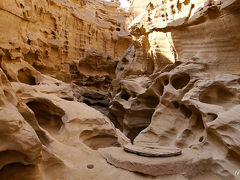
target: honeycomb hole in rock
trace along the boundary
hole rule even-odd
[[[146,105],[151,108],[155,108],[159,103],[159,98],[155,96],[147,96],[145,100],[146,101]]]
[[[86,130],[82,132],[79,137],[80,141],[81,141],[86,145],[91,148],[91,149],[96,150],[100,148],[113,147],[120,147],[120,145],[117,141],[117,137],[115,137],[112,135],[107,134],[103,134],[93,135],[93,131],[87,130]],[[82,140],[83,138],[83,142]]]
[[[120,95],[121,99],[123,99],[127,101],[128,101],[130,97],[131,97],[129,93],[124,90],[122,90]]]
[[[188,74],[182,73],[184,74],[179,74],[174,76],[172,79],[171,83],[174,88],[178,90],[178,89],[182,89],[183,88],[188,84],[190,80],[190,76]]]
[[[165,86],[167,86],[169,84],[169,80],[167,79],[166,79],[163,81]]]
[[[69,101],[74,101],[74,98],[72,97],[60,97],[63,99]]]
[[[181,4],[178,0],[177,5],[178,12],[179,11],[183,10],[182,9],[182,2]]]
[[[221,13],[220,12],[218,7],[213,6],[209,8],[208,11],[208,17],[211,19],[215,19],[220,16]]]
[[[52,131],[59,131],[63,124],[62,119],[62,118],[64,115],[65,114],[64,111],[49,101],[45,100],[35,100],[27,103],[27,106],[33,111],[38,122],[40,126],[47,130]]]
[[[199,138],[199,142],[203,142],[204,138],[204,136],[202,136]]]
[[[184,104],[180,105],[180,110],[184,115],[185,117],[190,118],[192,115],[192,111],[184,105],[182,105]]]
[[[234,106],[234,102],[233,104],[232,102],[235,97],[235,95],[227,89],[224,87],[220,85],[216,84],[216,85],[209,86],[206,90],[201,93],[200,94],[199,98],[201,102],[209,104],[220,105],[230,106]]]
[[[114,115],[110,110],[108,116],[111,121],[114,125],[114,127],[120,130],[121,131],[123,131],[123,127],[121,125],[118,121],[116,115],[115,117],[115,113]]]
[[[20,69],[18,72],[18,76],[17,76],[19,81],[26,84],[32,85],[36,85],[36,81],[34,75],[33,77],[31,71],[27,68],[22,68],[24,69]]]
[[[24,165],[20,163],[10,163],[12,164],[5,165],[0,171],[0,179],[3,180],[20,180],[41,179],[39,173],[39,171],[37,167],[33,165]]]
[[[173,101],[172,103],[174,107],[175,109],[176,107],[176,109],[180,107],[179,103],[177,101]]]
[[[209,122],[213,121],[218,118],[218,115],[214,113],[207,113],[207,122]]]
[[[28,38],[27,42],[30,46],[31,43],[31,40],[29,39]]]
[[[182,133],[182,137],[188,137],[194,133],[189,129],[185,129]]]
[[[94,167],[94,165],[92,164],[88,164],[87,167],[89,169],[93,169]]]
[[[203,121],[202,116],[200,113],[195,113],[196,118],[196,122],[194,126],[192,127],[196,129],[201,129],[201,130],[205,129]]]

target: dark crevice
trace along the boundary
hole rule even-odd
[[[128,132],[127,137],[131,140],[132,144],[133,142],[136,137],[137,136],[138,136],[140,132],[146,128],[146,126],[142,127],[138,127],[131,129],[129,133]]]
[[[130,97],[131,97],[129,93],[124,90],[122,90],[121,93],[120,97],[125,100],[128,101]]]
[[[190,118],[192,115],[192,111],[184,105],[182,105],[184,104],[180,105],[180,110],[184,115],[185,117]]]
[[[183,88],[188,84],[190,80],[190,76],[187,74],[182,74],[178,75],[177,74],[174,78],[173,76],[172,83],[173,87],[178,90],[178,89],[182,89]]]
[[[174,100],[173,105],[176,109],[180,107],[179,103],[176,101],[175,102]]]

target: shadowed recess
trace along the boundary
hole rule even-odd
[[[45,100],[35,100],[27,103],[27,106],[31,109],[32,109],[38,122],[40,126],[48,130],[58,131],[61,127],[63,124],[62,120],[62,116],[64,116],[64,111],[49,101]]]
[[[17,76],[19,81],[26,84],[32,85],[36,85],[36,81],[30,70],[27,68],[22,68],[24,69],[20,69],[18,72],[18,76]]]
[[[190,76],[187,74],[181,74],[179,75],[175,75],[172,80],[172,84],[174,88],[178,90],[178,89],[182,89],[183,88],[188,84],[190,80]]]
[[[117,137],[113,136],[114,135],[104,134],[96,134],[92,131],[88,130],[82,131],[79,137],[80,141],[81,141],[89,147],[94,150],[96,150],[100,148],[113,147],[111,146],[120,147],[119,143],[117,141]]]

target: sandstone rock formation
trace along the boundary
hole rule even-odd
[[[132,6],[129,13],[119,9],[119,1],[106,2],[101,0],[0,0],[0,155],[0,180],[49,180],[62,179],[67,180],[90,179],[120,179],[198,180],[209,179],[218,180],[222,179],[233,180],[237,179],[236,173],[240,166],[239,121],[240,109],[240,78],[239,74],[240,62],[239,10],[240,0],[180,0],[162,1],[150,0],[131,0]],[[155,158],[140,156],[124,151],[123,147],[136,147],[147,156],[156,149],[162,148],[167,156],[172,153],[180,156]],[[129,31],[126,28],[130,21]]]
[[[144,12],[139,15],[131,24],[129,29],[131,33],[136,41],[135,46],[137,47],[135,60],[132,64],[133,67],[138,67],[135,71],[135,73],[141,73],[146,72],[144,69],[146,63],[150,64],[148,73],[159,71],[166,64],[175,62],[176,60],[187,61],[191,58],[199,59],[203,62],[207,63],[213,74],[232,73],[238,73],[239,67],[239,32],[239,22],[238,18],[239,12],[239,1],[229,0],[178,0],[168,1],[162,0],[160,1],[151,1]],[[134,0],[135,4],[141,3],[141,0]]]
[[[149,146],[155,145],[183,148],[183,153],[188,153],[200,160],[206,159],[204,168],[199,167],[205,162],[199,162],[195,159],[187,161],[198,163],[198,167],[191,170],[187,168],[179,170],[191,179],[199,174],[199,170],[215,179],[234,179],[239,163],[238,159],[239,155],[238,134],[237,126],[240,122],[236,119],[239,115],[238,109],[239,97],[239,36],[237,32],[239,28],[239,1],[203,1],[151,1],[146,8],[132,23],[129,28],[134,40],[133,44],[124,55],[117,68],[117,77],[112,83],[110,95],[111,102],[110,111],[115,115],[118,125],[134,144]],[[102,151],[105,158],[112,164],[118,167],[151,175],[161,174],[162,170],[159,169],[155,171],[146,167],[170,166],[173,160],[177,165],[183,161],[173,157],[170,161],[156,160],[157,165],[148,159],[135,158],[123,153],[119,155],[119,149],[108,148]],[[178,167],[175,165],[174,173],[178,174]],[[135,5],[142,1],[135,0]],[[115,149],[118,153],[110,152]],[[170,171],[164,168],[165,173]],[[195,167],[194,163],[190,166]]]
[[[64,179],[79,179],[79,177],[83,177],[87,179],[92,179],[97,173],[100,179],[108,179],[108,174],[100,173],[107,169],[117,176],[124,179],[129,176],[135,177],[137,176],[114,168],[107,164],[104,160],[95,150],[106,147],[113,146],[120,146],[130,142],[120,131],[115,129],[113,125],[107,117],[83,103],[80,103],[74,100],[72,89],[70,85],[42,74],[29,65],[24,67],[27,64],[21,63],[21,68],[28,70],[32,73],[37,81],[36,85],[30,85],[26,83],[18,82],[10,82],[1,68],[1,111],[0,115],[1,127],[0,136],[1,140],[0,165],[0,179],[59,179],[60,177]],[[13,77],[18,75],[13,72]],[[14,69],[18,72],[16,66]],[[9,65],[9,69],[13,68]]]
[[[65,1],[57,0],[46,0],[42,1],[36,0],[23,0],[19,1],[11,0],[1,0],[0,5],[1,26],[0,29],[0,48],[4,53],[2,60],[4,62],[11,60],[20,61],[24,60],[41,72],[68,83],[75,82],[85,88],[84,91],[79,91],[84,95],[86,92],[86,87],[89,92],[88,97],[94,101],[100,100],[99,104],[107,99],[107,89],[96,91],[90,88],[95,85],[95,89],[102,85],[104,89],[109,85],[109,81],[114,77],[114,73],[109,74],[106,70],[104,74],[96,73],[86,77],[82,68],[78,69],[79,61],[87,60],[90,55],[93,62],[88,68],[91,72],[102,68],[98,61],[94,62],[96,58],[106,57],[105,66],[113,71],[114,67],[121,56],[131,43],[131,38],[128,32],[125,24],[125,20],[129,13],[122,10],[118,10],[119,3],[90,0],[69,0]],[[102,97],[94,97],[95,94],[98,94]],[[84,101],[83,97],[80,101]],[[89,95],[93,93],[93,96]],[[94,50],[95,54],[92,53]]]
[[[120,86],[115,86],[113,92],[115,92],[111,109],[113,113],[119,114],[118,119],[127,136],[132,140],[134,144],[153,145],[176,147],[184,149],[183,156],[196,153],[199,155],[191,155],[198,158],[196,166],[200,166],[205,163],[209,165],[200,168],[202,172],[215,174],[223,178],[229,179],[233,178],[234,172],[238,169],[237,160],[233,157],[239,157],[239,146],[238,141],[239,133],[238,129],[239,121],[239,87],[240,76],[236,75],[226,74],[220,75],[212,79],[210,74],[206,72],[208,68],[206,64],[190,60],[186,63],[179,62],[168,66],[158,73],[154,74],[147,79],[141,78],[140,85],[150,81],[151,83],[143,88],[131,88],[131,85],[138,80],[133,77],[119,81]],[[129,170],[136,171],[152,175],[161,174],[168,170],[156,170],[158,173],[148,170],[138,163],[144,164],[145,160],[133,160],[127,155],[122,154],[121,156],[111,153],[109,148],[109,156],[105,149],[103,154],[107,158],[109,162],[119,167],[127,169],[129,163],[137,163],[134,167],[130,167]],[[156,160],[157,166],[163,166],[171,167],[171,163],[176,160],[178,165],[180,163],[185,160],[178,160],[184,157],[178,157],[168,161],[162,160]],[[178,170],[184,172],[188,178],[195,176],[198,172],[199,168],[196,168],[190,173],[188,168]],[[206,158],[206,163],[201,161]],[[188,160],[188,163],[193,161],[197,160]],[[194,163],[189,166],[195,167]],[[177,173],[177,166],[174,173]],[[147,166],[153,167],[149,163]]]

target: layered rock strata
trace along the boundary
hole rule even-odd
[[[179,0],[167,1],[163,0],[161,1],[151,1],[146,8],[131,24],[129,29],[135,40],[135,46],[137,47],[136,56],[133,63],[132,62],[133,73],[138,74],[157,72],[168,63],[174,63],[176,60],[187,61],[191,58],[199,59],[203,62],[208,64],[213,74],[213,75],[225,73],[239,73],[239,45],[240,39],[238,31],[239,31],[239,0],[199,0],[195,1],[187,0]],[[141,2],[141,0],[136,0],[132,3],[137,4]],[[146,64],[149,63],[148,71],[146,71]],[[133,7],[133,13],[139,9]]]
[[[167,180],[235,179],[240,166],[239,121],[240,83],[239,70],[239,0],[216,1],[196,0],[149,1],[147,7],[138,0],[133,1],[132,11],[137,8],[130,18],[139,15],[131,24],[129,29],[133,37],[133,44],[125,25],[129,13],[118,10],[119,2],[60,0],[41,1],[37,0],[8,1],[2,0],[0,4],[0,115],[0,179],[46,180],[59,179],[75,180],[80,179],[155,179]],[[167,158],[154,158],[138,156],[124,151],[122,147],[131,142],[138,147],[163,147],[168,149],[177,149],[183,155]],[[88,104],[108,115],[109,98],[112,121],[100,112],[88,106]]]

